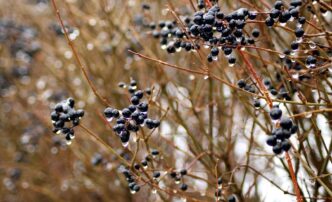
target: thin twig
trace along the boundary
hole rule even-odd
[[[82,72],[84,76],[96,97],[106,106],[109,106],[110,104],[107,99],[102,97],[97,90],[97,89],[90,79],[86,70],[82,63],[77,51],[73,43],[69,38],[67,29],[66,29],[63,21],[59,11],[55,2],[55,0],[52,0],[52,4],[57,16],[59,22],[61,26],[68,44],[70,47],[72,51],[76,61]]]

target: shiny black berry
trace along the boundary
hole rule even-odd
[[[246,86],[246,82],[242,79],[238,81],[237,84],[239,88],[244,88]]]
[[[136,96],[131,97],[131,100],[130,100],[133,105],[138,105],[140,101],[140,99]]]
[[[293,124],[292,120],[289,118],[282,118],[280,121],[280,125],[283,129],[287,129],[287,130],[291,129],[291,128]]]
[[[279,143],[274,146],[273,147],[273,152],[277,155],[282,153],[282,148],[280,143]]]
[[[181,175],[183,176],[187,174],[187,170],[186,169],[182,169],[180,172]]]
[[[158,171],[154,171],[153,175],[153,179],[154,177],[155,179],[160,177],[160,172]]]
[[[275,136],[273,134],[271,137],[270,135],[266,141],[266,143],[270,146],[275,146],[277,144],[277,140]]]
[[[289,140],[285,139],[287,140],[283,140],[281,143],[281,146],[282,150],[286,152],[289,151],[290,147],[291,149],[291,142],[290,144]]]
[[[277,107],[273,107],[270,112],[270,115],[271,119],[276,120],[280,119],[282,115],[282,111]]]
[[[236,199],[234,195],[232,195],[228,197],[227,200],[229,202],[236,202]]]
[[[297,38],[303,37],[304,33],[304,32],[303,28],[296,28],[295,33],[296,37],[299,37]]]
[[[186,191],[188,188],[187,184],[184,184],[184,183],[180,185],[180,189],[183,191]]]

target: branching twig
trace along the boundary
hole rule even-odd
[[[110,105],[108,101],[100,95],[95,86],[89,78],[88,74],[85,68],[82,63],[80,58],[73,43],[70,38],[69,38],[67,29],[66,29],[63,21],[59,11],[55,2],[55,0],[52,0],[52,4],[57,16],[59,22],[61,26],[68,44],[70,47],[72,51],[76,61],[89,85],[96,96],[105,106],[109,106]]]

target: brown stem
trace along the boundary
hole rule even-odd
[[[295,191],[297,200],[297,202],[302,202],[303,200],[297,183],[296,178],[293,167],[290,157],[288,153],[289,152],[285,152],[285,156],[288,164],[289,170],[291,176]]]
[[[261,79],[257,74],[253,66],[248,59],[243,51],[239,50],[240,55],[243,57],[245,63],[248,70],[252,75],[252,76],[256,81],[258,85],[258,86],[264,95],[266,99],[268,104],[269,104],[269,107],[272,107],[272,101],[270,97],[269,96],[268,92],[263,83]]]
[[[300,117],[313,114],[313,113],[328,112],[332,112],[332,109],[330,108],[326,108],[328,109],[320,109],[316,110],[308,111],[301,113],[290,116],[291,117],[293,118]]]
[[[55,0],[52,0],[52,4],[57,16],[59,22],[61,26],[68,44],[70,47],[72,51],[76,61],[78,64],[84,76],[96,97],[106,106],[109,106],[110,104],[108,101],[99,94],[95,86],[89,78],[88,74],[85,68],[82,63],[80,58],[73,43],[70,39],[68,35],[67,29],[65,27],[64,23],[62,19],[59,11],[55,2]]]
[[[210,0],[205,0],[205,2],[209,8],[212,7],[212,2],[211,4]]]
[[[185,72],[189,72],[198,75],[205,76],[206,72],[199,71],[188,69],[190,68],[185,68],[175,65],[166,62],[158,59],[155,59],[145,55],[129,50],[127,51],[138,56],[144,59],[152,61],[165,66],[166,67],[170,67]],[[230,87],[235,90],[240,91],[244,93],[249,95],[258,97],[266,100],[267,98],[258,94],[251,93],[240,88],[235,85],[224,80],[212,74],[208,76]],[[273,99],[272,102],[286,103],[298,105],[315,106],[328,106],[332,105],[328,103],[318,103],[308,102],[304,104],[303,102],[292,101],[277,99]]]
[[[111,146],[106,143],[96,134],[90,130],[85,126],[82,124],[80,124],[79,127],[83,129],[85,131],[98,142],[102,144],[101,145],[105,146],[105,148],[106,148],[112,153],[127,166],[130,166],[130,164],[115,151]]]

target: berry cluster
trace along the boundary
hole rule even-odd
[[[149,155],[148,155],[143,159],[145,160],[142,160],[140,164],[136,163],[135,162],[134,167],[136,170],[140,170],[141,166],[145,169],[148,167],[149,163],[150,161],[151,163],[151,159]],[[151,152],[152,157],[153,159],[157,157],[159,155],[159,151],[155,149],[154,148]]]
[[[291,145],[288,139],[290,138],[292,134],[296,133],[298,129],[298,126],[293,124],[292,120],[289,118],[282,117],[282,113],[281,109],[277,106],[274,106],[270,111],[270,116],[272,120],[277,121],[280,127],[277,128],[272,131],[272,135],[268,137],[267,141],[266,141],[268,145],[273,147],[273,152],[278,155],[282,153],[283,151],[287,152],[291,147]]]
[[[180,189],[183,191],[186,191],[188,189],[188,185],[184,183],[181,184],[180,183],[182,179],[186,174],[187,176],[187,170],[185,169],[180,170],[179,172],[173,171],[170,173],[171,178],[174,179],[176,184],[180,184],[180,185]]]
[[[273,106],[269,113],[271,118],[275,123],[281,127],[272,130],[272,134],[267,140],[267,144],[273,147],[273,152],[276,154],[280,154],[284,151],[287,151],[292,147],[288,139],[292,136],[291,135],[297,132],[298,128],[297,126],[293,124],[292,120],[288,118],[282,118],[282,110],[277,106]],[[278,92],[272,85],[270,79],[264,79],[263,84],[267,87],[270,92],[272,96],[277,96],[277,98],[282,99],[291,100],[291,97],[287,91],[282,85]],[[255,94],[255,89],[252,85],[248,84],[245,80],[242,79],[237,82],[238,87]],[[254,99],[254,106],[257,108],[261,107],[261,103],[258,99]]]
[[[292,0],[289,7],[287,9],[282,1],[276,1],[273,8],[271,9],[268,17],[266,18],[265,22],[268,27],[271,27],[278,22],[279,22],[281,26],[285,26],[289,22],[296,20],[297,21],[296,26],[294,33],[296,40],[290,43],[291,50],[285,50],[282,59],[287,55],[295,55],[297,50],[300,48],[300,44],[303,46],[307,44],[312,51],[312,54],[309,54],[303,62],[307,68],[315,68],[317,63],[317,58],[314,56],[319,56],[320,54],[318,50],[314,50],[318,44],[312,41],[307,41],[306,44],[303,44],[303,37],[305,33],[303,26],[306,22],[306,18],[304,16],[300,16],[300,11],[303,1],[299,0]],[[286,64],[289,68],[292,67],[296,70],[300,70],[301,66],[298,62],[292,61],[288,56],[285,60]],[[320,49],[324,49],[323,45]]]
[[[131,193],[133,194],[139,191],[140,191],[140,186],[136,183],[134,178],[130,171],[128,169],[124,169],[122,172],[124,176],[125,176],[128,183],[129,188]]]
[[[57,134],[61,134],[65,135],[65,138],[67,142],[67,144],[71,144],[71,140],[75,138],[74,131],[74,127],[80,124],[80,120],[84,115],[84,110],[80,109],[76,110],[74,108],[75,102],[73,98],[68,98],[68,99],[61,102],[55,105],[54,111],[51,112],[51,118],[54,127],[53,132]]]
[[[245,80],[241,79],[237,82],[237,86],[242,89],[251,93],[256,93],[256,86],[252,84],[248,84]]]
[[[127,146],[129,142],[131,132],[136,132],[139,130],[140,126],[144,126],[148,128],[148,129],[152,129],[156,128],[160,125],[160,121],[148,118],[148,112],[149,106],[147,102],[143,101],[144,93],[148,94],[152,93],[150,89],[146,89],[145,91],[139,90],[137,88],[137,83],[135,80],[131,80],[130,84],[128,86],[128,90],[131,95],[130,101],[131,103],[129,106],[121,110],[116,109],[108,107],[104,110],[104,114],[108,122],[112,122],[113,119],[116,119],[116,123],[113,127],[113,129],[117,134],[120,138],[124,146]],[[124,82],[119,83],[119,87],[126,88],[127,86]]]
[[[176,24],[176,22],[166,21],[168,22],[160,21],[158,28],[155,23],[151,23],[149,27],[153,30],[152,35],[156,38],[160,38],[160,42],[162,49],[166,49],[169,53],[173,53],[179,51],[183,48],[187,51],[195,50],[200,48],[199,41],[203,41],[205,47],[210,49],[210,53],[207,58],[209,62],[211,62],[218,59],[220,48],[228,59],[230,66],[234,65],[236,61],[235,57],[231,55],[234,49],[239,45],[254,44],[255,40],[250,37],[245,37],[244,28],[248,19],[252,20],[256,18],[257,14],[245,8],[241,8],[227,15],[221,11],[219,6],[215,5],[207,9],[203,9],[205,6],[204,1],[199,1],[198,8],[203,10],[198,11],[192,16],[186,16],[184,19],[185,28],[181,25]],[[259,36],[259,30],[254,30],[253,34],[254,38]]]
[[[178,188],[182,191],[186,191],[188,189],[188,185],[187,184],[183,182],[184,181],[183,177],[188,174],[186,169],[183,169],[178,172],[174,171],[173,171],[170,173],[170,177],[175,180],[175,184],[180,184]],[[142,168],[146,170],[150,163],[152,166],[152,159],[153,159],[157,158],[159,155],[160,154],[158,150],[154,149],[151,152],[151,154],[146,156],[145,157],[140,163],[135,163],[134,166],[135,170],[139,171],[143,171],[140,169]],[[155,169],[152,173],[152,177],[158,185],[158,179],[159,179],[161,175],[160,171],[156,170]],[[153,190],[154,193],[157,190]]]
[[[306,18],[300,15],[300,10],[303,2],[299,0],[292,0],[289,6],[285,5],[282,1],[276,1],[272,9],[266,13],[258,13],[255,11],[250,11],[246,8],[241,8],[227,14],[221,10],[219,6],[215,3],[212,7],[208,8],[204,0],[199,0],[198,5],[199,11],[195,12],[192,16],[181,16],[181,23],[174,21],[163,21],[147,23],[143,23],[144,27],[148,27],[152,30],[151,33],[154,38],[160,39],[160,44],[162,49],[166,49],[168,53],[180,52],[181,50],[192,51],[199,50],[202,44],[205,48],[209,48],[210,52],[207,57],[207,61],[211,62],[218,59],[220,52],[222,52],[229,62],[229,66],[233,66],[236,62],[236,58],[232,54],[234,49],[240,47],[244,49],[246,45],[250,45],[255,44],[256,40],[260,35],[259,29],[255,28],[249,33],[244,31],[246,24],[256,19],[259,14],[263,19],[266,15],[265,22],[266,26],[271,27],[278,23],[283,27],[289,22],[296,20],[297,21],[294,33],[296,40],[291,43],[291,50],[285,50],[281,57],[283,58],[287,66],[296,70],[300,70],[302,62],[309,68],[315,68],[318,62],[319,51],[313,50],[305,60],[300,63],[286,56],[295,55],[297,50],[302,46],[309,45],[310,49],[314,49],[318,44],[311,41],[307,41],[303,43],[303,37],[305,33],[303,27],[306,22]],[[321,49],[327,49],[323,46],[320,46]],[[142,21],[148,21],[144,19]]]
[[[303,32],[302,26],[306,21],[304,17],[300,17],[299,14],[300,8],[302,4],[302,0],[293,0],[290,2],[290,6],[287,10],[283,2],[278,0],[274,3],[274,7],[270,10],[269,14],[270,15],[266,18],[265,23],[268,27],[272,27],[276,22],[278,22],[283,26],[285,26],[287,22],[292,21],[297,18],[297,29],[295,30],[295,34],[298,39],[298,41],[301,41],[302,36],[304,35],[304,30]]]
[[[184,16],[181,23],[177,24],[176,21],[159,21],[159,23],[152,22],[149,26],[152,30],[152,36],[155,38],[160,38],[161,49],[166,49],[168,53],[180,52],[183,48],[187,51],[194,51],[200,48],[201,41],[206,48],[210,48],[210,53],[207,57],[207,61],[211,62],[218,59],[220,49],[228,59],[230,66],[234,65],[237,59],[232,54],[233,50],[239,46],[250,44],[254,44],[255,42],[254,38],[258,38],[260,33],[258,29],[254,29],[252,33],[253,38],[245,34],[244,29],[247,21],[256,19],[257,15],[256,11],[250,11],[245,8],[241,8],[228,14],[224,13],[217,4],[207,9],[204,0],[199,0],[198,5],[199,11],[195,12],[192,16]]]
[[[274,96],[279,99],[291,100],[292,99],[290,94],[287,90],[283,85],[278,88],[278,90],[273,86],[271,81],[269,78],[265,78],[264,80],[263,78],[263,83],[265,86],[269,91],[271,96]],[[237,86],[240,88],[251,93],[256,93],[257,91],[256,86],[253,84],[248,84],[244,79],[240,79],[239,81],[238,79]],[[261,103],[260,103],[259,99],[254,99],[254,106],[257,108],[261,107]],[[294,92],[296,91],[292,83],[289,83],[289,86],[292,92]],[[276,80],[280,80],[277,78],[279,77],[277,74],[276,79]]]

